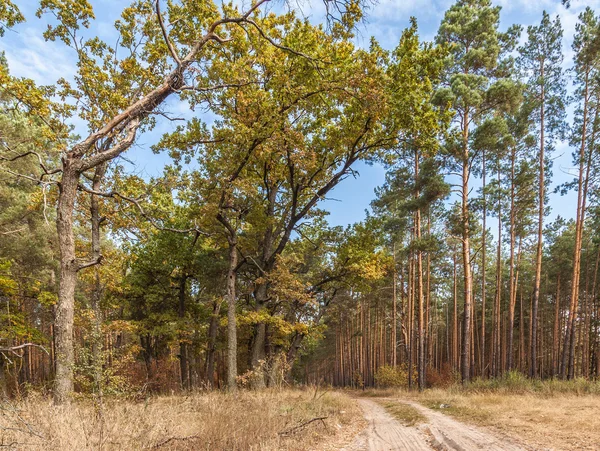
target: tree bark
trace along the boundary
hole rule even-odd
[[[530,359],[529,372],[530,378],[537,378],[537,323],[538,309],[540,294],[542,262],[543,240],[543,228],[545,197],[545,112],[545,94],[544,87],[542,87],[540,113],[540,128],[539,177],[539,189],[538,194],[539,198],[538,215],[537,247],[536,251],[535,274],[534,284],[532,297],[531,320]],[[541,73],[541,79],[544,79],[544,67],[542,62]]]
[[[74,301],[78,267],[75,249],[75,242],[73,230],[73,213],[75,204],[79,174],[72,166],[72,162],[66,157],[63,166],[63,174],[59,189],[59,195],[57,211],[57,231],[60,256],[60,271],[58,300],[55,311],[56,368],[54,391],[53,396],[55,404],[59,405],[69,402],[73,387],[74,354],[73,339]]]
[[[179,346],[180,350],[179,355],[180,367],[181,385],[183,390],[189,389],[189,387],[188,354],[187,356],[188,347],[186,341],[180,340]],[[185,274],[181,276],[179,283],[179,298],[178,315],[182,322],[185,316],[186,305],[185,307],[186,291],[187,276]]]
[[[582,121],[582,133],[579,156],[578,200],[577,205],[576,224],[575,243],[573,265],[573,272],[571,290],[571,297],[564,344],[563,355],[561,363],[561,377],[565,378],[566,375],[570,379],[574,378],[575,355],[576,330],[578,311],[579,291],[581,267],[581,255],[588,185],[591,164],[592,154],[594,147],[594,141],[595,129],[592,133],[592,141],[590,144],[589,156],[586,162],[587,125],[588,117],[588,77],[586,73],[583,116]]]
[[[237,241],[237,237],[229,237],[229,266],[227,279],[228,321],[227,331],[228,335],[228,358],[227,387],[230,392],[237,392],[237,335],[236,312],[236,288],[238,260]]]
[[[480,361],[480,376],[485,379],[486,364],[485,353],[486,347],[486,252],[486,237],[487,233],[486,226],[487,211],[486,186],[486,157],[485,150],[482,151],[482,189],[483,201],[482,224],[482,271],[481,294],[482,303],[481,332]]]
[[[100,304],[102,296],[102,288],[99,269],[96,265],[94,277],[94,286],[92,294],[91,304],[93,315],[92,359],[94,383],[99,406],[102,408],[103,400],[102,361],[102,313]],[[92,259],[98,263],[101,258],[101,238],[100,229],[102,220],[99,210],[99,200],[97,195],[91,195],[91,204],[90,208],[92,228]],[[92,185],[93,191],[99,191],[101,187],[101,183],[106,171],[107,163],[96,166],[93,179]]]
[[[469,190],[470,163],[468,142],[469,136],[469,114],[468,110],[464,113],[463,120],[463,139],[462,172],[462,213],[461,217],[462,225],[462,251],[464,279],[464,301],[463,324],[462,336],[463,336],[461,355],[461,378],[464,383],[469,381],[470,377],[471,326],[472,302],[472,280],[470,254],[470,227],[468,198]]]
[[[516,153],[516,148],[512,146],[511,155],[511,165],[510,210],[510,232],[510,248],[509,271],[509,308],[507,346],[507,370],[511,371],[515,368],[514,361],[514,323],[516,303],[517,298],[516,293],[517,287],[515,279],[515,246],[516,242],[515,209],[515,175]]]
[[[206,380],[210,387],[213,387],[214,383],[215,360],[216,346],[216,342],[218,330],[221,305],[221,300],[215,300],[213,304],[213,310],[210,319],[208,334],[208,342],[206,360]]]
[[[416,211],[415,216],[415,236],[417,243],[417,273],[418,318],[417,323],[418,329],[417,338],[418,336],[417,357],[418,387],[420,391],[425,390],[425,332],[424,313],[423,264],[421,247],[421,210],[419,206]],[[415,149],[415,182],[418,187],[419,181],[419,158],[418,151]],[[419,189],[415,194],[417,202],[420,195]]]

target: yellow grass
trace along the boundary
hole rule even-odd
[[[414,398],[424,405],[468,423],[485,426],[504,434],[518,438],[538,449],[575,450],[600,450],[600,396],[591,394],[581,395],[570,393],[558,393],[550,396],[546,394],[474,393],[461,393],[444,390],[428,390]]]
[[[55,407],[47,398],[33,397],[18,403],[3,403],[0,412],[0,446],[17,449],[64,450],[125,450],[149,449],[172,450],[299,450],[336,449],[347,443],[362,426],[362,416],[355,402],[347,396],[337,392],[315,394],[314,390],[242,392],[235,396],[223,393],[202,393],[186,396],[155,397],[141,402],[118,400],[105,401],[102,417],[90,401],[75,402],[68,406]],[[320,417],[327,417],[323,420],[309,421]]]

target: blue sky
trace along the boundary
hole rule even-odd
[[[43,40],[42,33],[46,25],[45,18],[37,19],[34,14],[39,2],[32,0],[18,0],[17,3],[27,18],[27,23],[19,25],[0,39],[0,49],[5,51],[13,75],[28,77],[41,84],[51,84],[61,77],[67,77],[74,72],[75,60],[72,51],[59,43],[48,43]],[[450,0],[381,0],[369,9],[365,23],[360,26],[356,40],[358,45],[368,45],[371,35],[375,37],[384,48],[391,49],[395,47],[403,30],[407,27],[411,16],[417,18],[422,39],[427,40],[433,39],[446,10],[454,2]],[[329,220],[333,225],[345,225],[364,219],[365,212],[374,196],[374,189],[383,183],[385,171],[381,166],[361,163],[356,168],[360,175],[356,178],[349,177],[333,190],[320,206],[331,212]],[[579,12],[587,5],[595,9],[600,8],[600,0],[574,0],[569,11],[562,7],[560,0],[496,0],[495,4],[502,6],[501,19],[501,28],[505,29],[514,22],[525,26],[539,23],[543,9],[554,15],[559,14],[564,30],[565,69],[571,65],[571,42]],[[141,174],[156,175],[168,160],[167,155],[154,155],[148,150],[161,132],[168,131],[173,125],[166,120],[156,132],[141,137],[134,148],[125,156],[135,164],[135,171]],[[110,42],[116,39],[116,33],[112,25],[127,2],[115,0],[92,0],[97,18],[89,31]],[[558,143],[555,155],[553,180],[556,185],[572,178],[568,173],[572,170],[571,151],[565,143]],[[575,213],[576,196],[572,193],[565,197],[551,194],[552,218],[559,214],[566,217],[573,217]],[[321,0],[299,0],[291,5],[313,20],[318,20],[324,14]],[[273,4],[272,8],[282,8],[282,2]]]

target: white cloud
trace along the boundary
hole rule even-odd
[[[39,84],[52,84],[62,77],[69,78],[76,70],[74,54],[60,42],[46,42],[41,36],[41,32],[30,25],[24,28],[20,28],[17,33],[11,33],[10,38],[3,41],[5,51],[11,73],[16,76],[31,78]]]
[[[529,14],[537,12],[540,12],[545,9],[548,10],[552,10],[557,4],[560,5],[560,0],[538,0],[534,1],[530,0],[498,0],[493,3],[500,6],[501,6],[504,12],[512,12]]]

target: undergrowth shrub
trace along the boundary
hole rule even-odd
[[[404,364],[393,368],[392,366],[386,365],[379,367],[375,373],[374,377],[375,383],[378,388],[395,388],[408,387],[408,376],[409,374],[407,366]],[[417,373],[416,369],[413,369],[412,379],[416,384],[417,378]]]
[[[426,383],[427,387],[438,388],[448,388],[452,386],[460,381],[460,374],[452,369],[451,365],[445,362],[439,370],[432,367],[428,367],[426,374]]]

